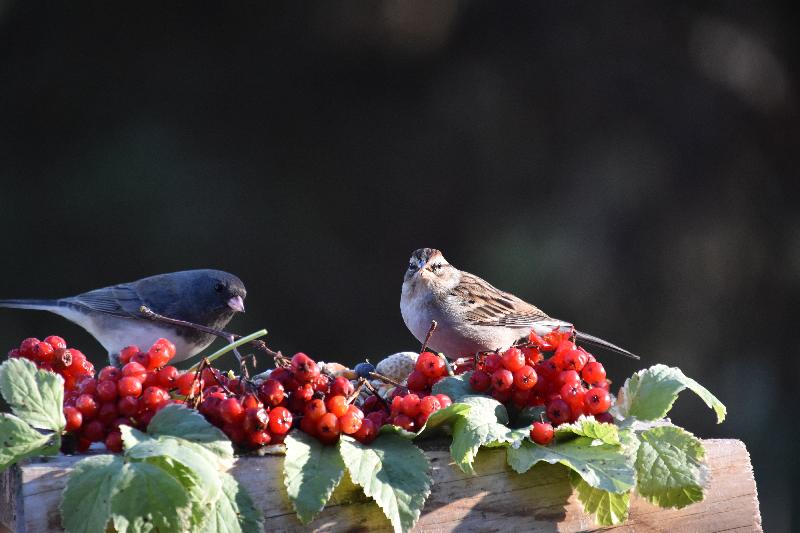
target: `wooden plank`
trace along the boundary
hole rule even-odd
[[[631,518],[625,525],[612,528],[596,528],[590,517],[584,514],[569,484],[563,468],[553,465],[539,465],[524,475],[514,474],[505,464],[505,451],[501,449],[482,450],[476,460],[476,476],[466,475],[453,465],[446,447],[436,444],[426,446],[426,454],[431,462],[434,485],[415,531],[491,531],[515,529],[527,531],[672,531],[761,531],[761,518],[749,455],[743,443],[733,440],[705,440],[711,482],[704,501],[680,510],[657,508],[636,495],[632,499]],[[291,510],[282,482],[280,457],[245,457],[237,460],[232,473],[247,489],[265,516],[265,531],[390,531],[390,525],[378,507],[347,479],[335,490],[331,502],[309,526],[302,526]],[[71,466],[81,457],[60,456],[44,462],[38,462],[7,470],[0,479],[0,524],[15,532],[60,531],[59,500]]]

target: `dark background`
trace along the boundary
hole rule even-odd
[[[266,326],[273,347],[346,363],[419,346],[402,323],[398,305],[402,275],[410,252],[421,246],[439,247],[452,262],[590,331],[644,355],[640,363],[600,353],[617,385],[636,368],[660,362],[678,366],[716,393],[729,407],[729,419],[720,427],[698,399],[688,395],[678,401],[673,419],[701,436],[741,438],[752,452],[766,530],[781,531],[799,527],[795,430],[798,327],[792,322],[800,275],[800,211],[791,191],[798,169],[798,17],[776,4],[702,2],[581,4],[392,1],[337,4],[327,2],[191,8],[82,6],[0,0],[0,151],[1,297],[60,297],[159,272],[210,266],[236,272],[248,286],[247,312],[230,326],[243,334]],[[100,364],[105,354],[85,332],[54,315],[0,309],[0,345],[10,348],[27,336],[60,333]]]

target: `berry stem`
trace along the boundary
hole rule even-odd
[[[383,375],[376,372],[370,372],[369,375],[371,377],[385,382],[396,386],[397,387],[407,388],[406,386],[388,377]]]
[[[239,347],[267,334],[267,330],[263,329],[241,338],[232,342],[206,358],[204,360],[208,362],[209,364],[227,353]],[[189,370],[194,370],[203,364],[203,360],[201,362],[191,367]]]
[[[432,320],[424,341],[420,350],[420,354],[426,351],[428,342],[437,328],[437,322],[434,320]]]

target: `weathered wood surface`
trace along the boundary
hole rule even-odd
[[[466,475],[451,463],[448,449],[433,447],[425,452],[431,461],[434,485],[415,530],[422,531],[588,531],[597,530],[591,518],[583,513],[576,497],[572,492],[563,468],[551,465],[539,465],[524,475],[517,475],[506,466],[504,449],[482,450],[477,457],[475,476]],[[761,531],[761,520],[755,483],[749,455],[743,443],[735,440],[705,440],[711,478],[706,498],[703,502],[678,510],[664,510],[650,504],[637,496],[633,496],[630,520],[625,525],[602,530],[629,531],[700,531],[704,532]],[[326,509],[308,526],[301,525],[291,510],[281,480],[281,457],[247,458],[238,459],[232,473],[247,489],[265,516],[265,531],[388,531],[391,527],[378,507],[370,501],[347,478],[336,490]],[[0,524],[15,532],[35,533],[61,530],[58,503],[71,466],[81,457],[59,457],[45,462],[29,463],[22,467],[7,470],[0,479]]]

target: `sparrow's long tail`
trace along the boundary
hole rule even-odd
[[[576,330],[576,338],[581,341],[604,348],[627,357],[635,359],[640,359],[639,355],[634,354],[629,351],[622,348],[605,340],[583,332]]]

